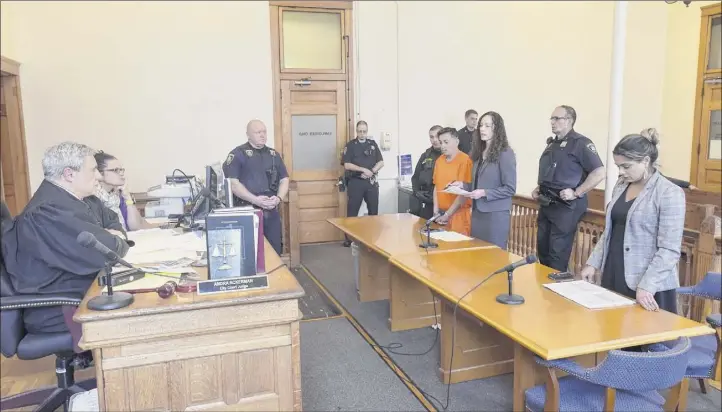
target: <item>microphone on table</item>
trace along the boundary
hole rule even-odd
[[[438,243],[432,243],[430,239],[430,225],[436,221],[439,218],[445,214],[441,212],[433,216],[433,217],[426,221],[425,225],[425,229],[427,237],[426,241],[419,244],[419,247],[427,249],[430,248],[434,248],[438,247]]]
[[[107,295],[100,295],[93,298],[88,301],[88,308],[92,310],[102,311],[118,309],[128,306],[134,301],[134,295],[124,292],[113,293],[111,272],[114,265],[118,263],[130,268],[134,267],[124,260],[115,252],[97,240],[97,239],[91,232],[83,231],[76,238],[77,243],[90,249],[94,249],[105,257],[106,261],[104,270],[106,278]]]
[[[493,273],[495,274],[507,272],[508,276],[508,294],[501,294],[496,297],[497,302],[504,304],[513,305],[521,304],[525,301],[523,297],[512,293],[513,271],[519,267],[537,262],[537,257],[534,255],[528,255],[528,256],[520,260],[507,265]]]

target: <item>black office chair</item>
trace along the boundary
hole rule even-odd
[[[51,307],[60,307],[65,305],[78,306],[83,297],[70,294],[44,295],[16,295],[8,274],[5,268],[4,261],[0,253],[0,352],[7,358],[17,355],[18,359],[29,360],[38,359],[54,354],[56,359],[57,386],[37,389],[0,399],[0,410],[4,410],[39,405],[35,411],[54,411],[62,405],[64,412],[68,411],[70,397],[74,394],[96,388],[96,379],[90,379],[76,383],[74,379],[75,361],[78,355],[73,350],[74,344],[70,333],[28,333],[23,322],[23,310],[28,308]],[[7,207],[1,202],[3,221]]]

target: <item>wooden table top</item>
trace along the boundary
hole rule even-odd
[[[304,296],[305,292],[292,273],[285,267],[279,267],[284,264],[281,259],[265,238],[265,266],[267,272],[274,271],[268,275],[269,288],[242,292],[233,292],[204,295],[199,295],[195,292],[189,293],[177,293],[166,299],[160,298],[157,293],[143,293],[135,294],[134,302],[128,307],[109,311],[94,311],[87,308],[87,303],[91,298],[100,295],[102,288],[94,281],[73,317],[76,322],[87,322],[112,318],[119,318],[206,308],[237,305],[289,299],[296,299]],[[202,280],[208,279],[207,268],[199,267],[195,268]]]
[[[675,339],[681,336],[696,336],[714,333],[708,326],[665,311],[649,312],[637,305],[620,308],[600,310],[587,309],[543,287],[542,284],[552,282],[546,277],[553,269],[537,263],[517,268],[514,273],[513,293],[523,296],[526,302],[520,305],[506,305],[496,302],[496,295],[509,292],[506,273],[496,275],[464,298],[459,307],[545,359],[558,359]],[[454,303],[469,290],[490,274],[521,257],[499,249],[457,251],[427,255],[408,254],[391,257],[390,262],[428,286],[436,293]]]
[[[385,257],[389,257],[399,254],[410,253],[427,254],[427,250],[419,247],[420,243],[426,241],[426,235],[420,232],[424,227],[425,220],[409,213],[401,213],[399,214],[386,214],[375,216],[365,216],[328,219],[328,222],[349,236]],[[494,245],[478,239],[454,242],[431,240],[438,244],[438,248],[428,249],[429,254],[459,249],[498,248]],[[437,224],[431,227],[439,227]]]

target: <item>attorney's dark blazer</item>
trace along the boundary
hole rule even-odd
[[[516,160],[514,152],[511,148],[506,148],[500,155],[498,161],[494,162],[474,162],[472,173],[472,183],[464,185],[466,190],[485,189],[486,196],[474,201],[474,209],[483,212],[510,211],[512,207],[512,197],[516,191]]]

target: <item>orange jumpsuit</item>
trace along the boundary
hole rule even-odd
[[[471,183],[471,176],[473,163],[468,155],[460,151],[451,162],[447,161],[446,156],[442,155],[436,161],[433,174],[433,182],[435,187],[439,209],[444,212],[451,207],[457,196],[455,195],[443,192],[444,188],[450,183],[454,181],[458,181],[466,183]],[[467,199],[453,216],[449,219],[448,229],[455,232],[466,235],[470,235],[471,223],[471,207],[472,203],[471,199]]]

